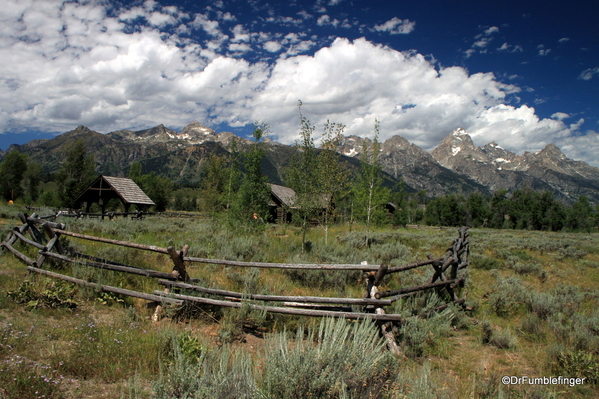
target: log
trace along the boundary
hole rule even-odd
[[[417,262],[410,264],[401,266],[391,267],[388,269],[387,273],[392,273],[404,271],[423,266],[431,264],[440,259],[429,259],[429,260]]]
[[[143,293],[131,290],[114,287],[90,282],[72,277],[29,266],[26,270],[33,272],[81,285],[96,288],[106,292],[110,292],[143,299],[150,301],[168,303],[177,305],[181,305],[184,301],[180,300],[156,295]]]
[[[7,238],[8,238],[6,242],[7,243],[10,245],[12,245],[17,241],[18,237],[14,235],[12,231],[11,232]],[[21,226],[17,228],[18,227],[15,227],[15,231],[17,231],[23,235],[27,230],[29,228],[29,224],[25,224]]]
[[[36,266],[36,262],[32,260],[25,255],[21,253],[14,248],[9,244],[3,241],[2,245],[15,255],[17,258],[26,263],[32,266]]]
[[[45,222],[42,226],[42,227],[46,233],[53,241],[54,242],[57,249],[58,253],[64,255],[65,253],[64,249],[61,244],[59,240],[59,235],[58,235],[52,230],[52,226],[49,222]],[[59,226],[64,226],[64,224],[59,224]],[[51,248],[47,251],[51,251],[52,249]],[[57,225],[54,222],[53,225]]]
[[[231,291],[207,288],[179,282],[158,280],[159,284],[172,287],[187,289],[214,295],[265,301],[282,302],[288,301],[291,302],[298,302],[317,303],[357,305],[373,305],[384,306],[391,305],[392,301],[388,300],[374,299],[342,298],[303,296],[280,296],[270,295],[248,294],[244,294]]]
[[[183,261],[183,251],[179,252],[175,250],[173,246],[168,246],[167,250],[174,264],[173,274],[178,280],[189,281],[189,276],[185,268],[185,265]]]
[[[21,234],[19,232],[17,227],[13,232],[14,236],[15,235],[24,242],[35,247],[39,249],[45,250],[48,248],[44,245],[40,244],[37,242],[30,240]]]
[[[366,313],[341,312],[317,310],[299,309],[271,306],[264,306],[248,303],[226,301],[178,294],[168,294],[161,291],[154,291],[156,295],[211,305],[218,306],[239,308],[243,306],[249,306],[253,309],[260,310],[264,310],[268,312],[275,313],[295,315],[321,317],[334,317],[350,319],[367,319],[389,321],[403,321],[401,315],[381,315]]]
[[[373,283],[374,286],[379,286],[386,274],[389,268],[387,264],[381,264],[375,275]]]
[[[373,277],[371,272],[368,278],[367,287],[368,294],[371,299],[380,299],[375,296],[378,294],[378,286],[382,281],[385,275],[388,270],[388,266],[385,264],[381,264],[381,265]],[[386,341],[387,347],[393,355],[399,356],[401,353],[394,336],[393,332],[387,329],[386,323],[382,323],[380,327],[381,329],[381,333]],[[385,310],[381,307],[375,307],[375,313],[378,315],[386,315]]]
[[[47,245],[43,250],[38,252],[37,267],[41,268],[46,258],[41,252],[51,252],[55,244],[58,240],[59,237],[56,235],[52,238],[51,238]]]
[[[34,240],[40,244],[47,242],[47,240],[40,231],[36,228],[36,222],[32,221],[37,218],[37,214],[33,213],[30,217],[23,213],[19,213],[19,217],[23,222],[28,224],[29,230],[31,235]]]
[[[125,241],[111,239],[92,236],[76,233],[71,232],[60,229],[53,229],[55,233],[59,234],[88,240],[93,241],[106,243],[138,249],[146,250],[166,254],[168,254],[168,249],[160,247],[148,245],[133,243]]]
[[[323,310],[351,312],[353,308],[345,306],[340,306],[317,304],[311,303],[289,302],[281,302],[281,307],[292,307],[314,309]],[[245,300],[241,298],[229,297],[224,297],[225,300],[235,302],[240,302]]]
[[[42,218],[33,217],[33,215],[27,218],[28,223],[29,222],[41,225],[43,226],[43,225],[47,224],[49,227],[57,229],[63,229],[67,226],[63,223],[58,223],[52,222],[45,220]]]
[[[170,279],[177,279],[171,273],[165,272],[161,272],[152,270],[126,266],[122,266],[97,262],[82,260],[72,259],[66,256],[61,255],[49,252],[40,252],[40,254],[45,256],[50,257],[72,263],[80,264],[86,266],[128,273],[148,277]]]
[[[319,270],[353,270],[374,271],[378,270],[379,266],[375,265],[340,264],[296,264],[274,263],[251,262],[247,262],[223,260],[191,257],[184,257],[183,260],[185,261],[210,264],[224,265],[244,267],[270,268],[287,269]]]
[[[385,291],[377,293],[376,296],[378,298],[388,297],[405,294],[411,293],[424,290],[436,288],[448,285],[456,284],[464,280],[461,278],[453,280],[449,280],[433,283],[425,284],[420,286],[416,286],[402,289]]]

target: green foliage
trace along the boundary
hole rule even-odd
[[[390,190],[382,185],[383,181],[382,174],[382,168],[379,162],[380,144],[378,141],[379,127],[379,122],[375,120],[374,136],[370,149],[364,141],[360,162],[361,168],[352,189],[355,218],[364,222],[369,229],[372,224],[380,224],[384,222],[386,213],[384,206],[389,200],[390,194]]]
[[[261,162],[265,155],[261,140],[269,130],[267,125],[256,122],[253,134],[254,142],[245,154],[244,161],[245,175],[240,186],[232,207],[232,215],[235,220],[243,225],[260,228],[264,221],[268,221],[270,217],[268,202],[270,197],[270,190],[265,177],[262,175],[261,166]]]
[[[462,196],[451,194],[444,197],[440,197],[433,200],[427,205],[425,216],[426,220],[429,225],[449,226],[461,226],[467,224],[467,220],[466,205]]]
[[[14,301],[18,303],[25,304],[27,309],[52,308],[64,308],[73,309],[79,305],[72,298],[76,290],[76,286],[71,285],[61,281],[51,280],[45,280],[44,288],[40,289],[29,280],[25,280],[17,290],[7,292],[7,296]]]
[[[170,203],[172,193],[174,186],[173,182],[169,178],[156,175],[153,171],[150,174],[144,175],[140,178],[139,184],[141,189],[150,197],[155,204],[155,210],[159,212],[166,210]]]
[[[41,164],[37,163],[28,163],[23,179],[23,184],[25,192],[26,197],[32,204],[38,200],[40,194],[39,190],[39,186],[41,182],[42,174],[43,169]]]
[[[595,219],[594,212],[588,199],[584,196],[580,196],[577,202],[576,201],[568,211],[567,215],[566,226],[570,229],[576,231],[583,231],[590,232],[592,227],[595,225]]]
[[[553,348],[550,352],[550,357],[553,362],[553,371],[562,376],[582,378],[585,378],[587,384],[595,384],[599,383],[599,359],[596,354],[581,350],[575,350],[567,349],[558,346]]]
[[[17,151],[12,151],[6,155],[0,166],[0,192],[5,200],[14,200],[23,196],[23,190],[21,183],[25,175],[28,166],[27,161],[27,156]]]
[[[87,148],[82,138],[66,145],[63,152],[64,161],[61,165],[55,179],[59,182],[59,198],[62,206],[70,208],[74,207],[76,198],[96,177],[94,158],[93,154],[87,154]]]
[[[296,142],[295,151],[285,172],[286,183],[297,193],[293,203],[293,222],[302,227],[302,242],[306,243],[306,233],[312,222],[317,220],[325,230],[325,243],[327,242],[329,225],[336,209],[334,205],[339,202],[346,194],[348,175],[347,169],[340,161],[340,156],[337,151],[345,125],[327,121],[322,135],[322,144],[320,149],[316,150],[313,136],[316,128],[301,112],[301,100],[298,104],[300,118],[300,140]]]
[[[228,174],[232,173],[227,168],[227,158],[223,155],[217,155],[213,153],[208,158],[203,173],[200,185],[201,190],[202,210],[213,213],[224,211],[227,207],[227,202]]]
[[[264,327],[267,322],[267,311],[251,307],[247,301],[238,309],[233,308],[223,310],[224,317],[221,321],[221,325],[218,333],[218,337],[221,343],[230,343],[237,340],[243,341],[245,332],[249,332],[258,335],[263,335],[260,331],[264,331]]]

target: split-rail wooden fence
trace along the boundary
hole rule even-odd
[[[458,230],[459,234],[441,258],[430,257],[426,260],[400,266],[357,264],[295,264],[248,262],[192,257],[188,256],[189,245],[184,245],[180,251],[171,246],[166,248],[76,233],[66,230],[66,225],[47,220],[56,216],[42,217],[20,213],[19,217],[24,224],[15,228],[1,245],[26,264],[29,272],[40,274],[105,291],[143,299],[149,301],[160,309],[166,304],[181,305],[186,302],[217,306],[239,308],[244,305],[269,312],[294,315],[356,319],[371,319],[378,322],[392,352],[400,352],[390,329],[394,323],[400,324],[405,318],[398,314],[387,314],[385,308],[400,299],[405,298],[430,290],[445,290],[449,299],[447,304],[435,310],[445,309],[451,303],[464,304],[465,298],[459,298],[455,290],[465,282],[465,275],[462,271],[469,266],[469,242],[467,228],[463,227]],[[362,298],[341,298],[310,296],[291,296],[242,293],[200,286],[190,275],[186,267],[190,263],[212,264],[241,267],[339,271],[363,271],[366,283],[366,292]],[[170,273],[132,266],[68,250],[61,244],[60,237],[87,240],[164,254],[172,261],[173,269]],[[147,293],[94,283],[44,269],[44,262],[49,258],[80,265],[155,278],[159,284],[169,289]],[[426,284],[382,292],[379,287],[385,276],[418,268],[430,265],[434,270],[432,277]],[[37,258],[33,260],[14,247],[18,240],[37,249]],[[182,289],[223,298],[217,299],[177,293]],[[277,306],[259,305],[256,301],[272,302],[281,304]]]

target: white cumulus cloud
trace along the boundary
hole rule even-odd
[[[491,73],[470,73],[463,67],[442,67],[416,51],[398,51],[362,38],[351,41],[340,37],[325,45],[309,34],[297,32],[282,35],[254,32],[240,24],[227,29],[209,14],[184,15],[174,8],[161,8],[157,3],[147,2],[133,8],[109,11],[102,3],[83,3],[9,0],[0,23],[0,133],[31,129],[66,132],[81,124],[100,132],[122,129],[142,129],[162,124],[178,130],[195,119],[207,124],[227,123],[232,126],[244,126],[258,119],[269,123],[273,133],[283,143],[293,143],[299,135],[297,100],[303,100],[303,114],[319,127],[329,120],[346,124],[346,134],[371,136],[375,119],[380,120],[382,141],[397,134],[430,151],[455,128],[463,126],[479,146],[494,141],[515,152],[534,151],[551,142],[561,145],[566,155],[594,162],[599,146],[596,131],[580,131],[583,120],[567,125],[562,121],[569,116],[560,111],[545,119],[538,118],[533,107],[510,105],[510,98],[522,90],[517,86],[501,82]],[[159,28],[173,21],[167,17],[176,18],[177,32],[201,30],[208,39],[197,41]],[[393,19],[380,26],[381,31],[391,32],[414,29],[411,21]],[[250,44],[272,57],[266,62],[245,60],[246,54],[253,54]],[[579,78],[589,81],[599,70],[595,68],[584,71]],[[149,22],[134,29],[129,25],[140,18]]]
[[[391,34],[408,34],[412,32],[415,28],[416,23],[407,19],[402,19],[395,17],[384,23],[379,25],[375,25],[374,30],[381,32],[387,32]]]

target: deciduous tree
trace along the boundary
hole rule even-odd
[[[4,160],[0,165],[0,190],[5,200],[14,200],[23,196],[23,189],[21,185],[22,181],[27,169],[27,156],[15,150],[7,154]]]
[[[57,174],[57,180],[59,183],[59,196],[62,207],[73,207],[76,198],[97,176],[95,171],[94,158],[93,154],[87,154],[87,147],[82,139],[79,139],[74,142],[67,144],[63,151],[63,161]]]

